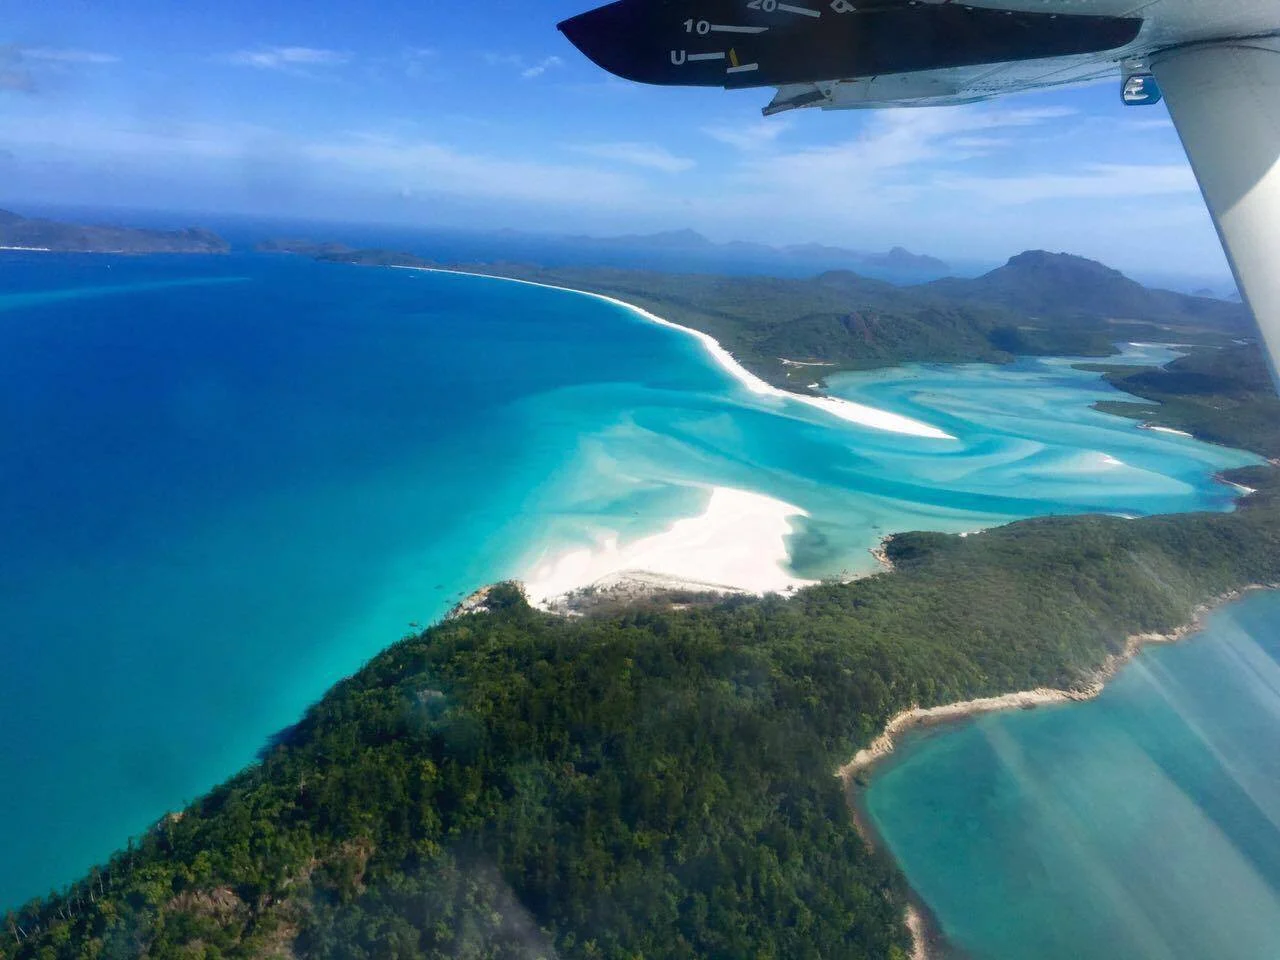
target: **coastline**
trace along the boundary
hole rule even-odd
[[[712,487],[706,504],[700,514],[675,520],[664,530],[620,545],[616,535],[605,536],[594,545],[539,559],[521,579],[530,603],[550,612],[574,609],[573,600],[589,595],[615,599],[634,599],[670,591],[765,594],[770,592],[787,593],[816,582],[795,576],[787,568],[789,557],[787,539],[795,533],[794,519],[808,516],[804,509],[756,492],[720,486]]]
[[[478,272],[440,268],[391,265],[391,269],[485,278],[587,296],[626,309],[645,321],[679,331],[698,340],[717,365],[753,394],[797,402],[822,411],[843,421],[878,430],[929,439],[953,441],[957,438],[929,424],[904,416],[836,397],[807,395],[772,386],[745,368],[714,338],[701,331],[675,323],[634,304],[605,294],[552,284]]]
[[[1222,593],[1196,606],[1189,621],[1165,633],[1149,632],[1128,635],[1121,651],[1107,655],[1085,685],[1077,689],[1039,688],[925,708],[912,707],[893,716],[874,740],[838,769],[835,775],[842,780],[855,828],[868,846],[890,855],[862,800],[866,779],[873,769],[894,753],[902,737],[911,730],[958,723],[976,716],[1014,708],[1033,709],[1041,706],[1086,702],[1097,698],[1112,678],[1149,645],[1176,643],[1204,629],[1206,617],[1215,610],[1254,591],[1280,588],[1280,584],[1254,583]],[[904,919],[913,941],[911,960],[948,960],[958,955],[929,909],[913,888],[908,887],[908,902]]]

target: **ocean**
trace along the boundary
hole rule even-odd
[[[128,258],[0,252],[0,614],[8,665],[0,681],[0,905],[13,905],[69,881],[154,822],[242,767],[328,687],[399,636],[435,620],[478,585],[522,575],[568,551],[597,549],[606,535],[633,542],[703,510],[715,486],[751,491],[803,509],[783,547],[793,575],[809,578],[875,570],[869,548],[895,529],[966,531],[1027,516],[1098,511],[1135,516],[1180,510],[1231,510],[1234,492],[1212,474],[1257,461],[1256,456],[1148,430],[1089,408],[1115,391],[1065,360],[1025,360],[1008,366],[912,367],[832,378],[832,393],[941,427],[954,441],[863,428],[793,401],[750,393],[689,335],[644,321],[625,308],[568,293],[472,277],[322,264],[286,256]],[[1171,359],[1168,347],[1127,346],[1129,362]]]
[[[1280,716],[1280,592],[1257,592],[1210,615],[1203,631],[1177,645],[1149,647],[1123,669],[1096,701],[987,715],[962,725],[909,736],[886,764],[874,771],[865,799],[872,820],[951,943],[976,960],[1074,960],[1081,957],[1135,960],[1255,960],[1280,956]]]

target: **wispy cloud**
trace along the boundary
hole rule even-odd
[[[487,65],[493,67],[508,67],[518,71],[520,76],[526,79],[533,79],[541,76],[549,70],[562,66],[564,62],[561,57],[554,55],[548,56],[540,60],[532,62],[520,54],[505,54],[493,52],[487,52],[481,55]]]
[[[119,62],[120,58],[114,55],[101,52],[70,48],[29,47],[21,49],[22,55],[29,60],[75,64],[110,64]]]
[[[521,76],[526,79],[532,79],[540,76],[547,72],[549,69],[561,66],[564,61],[558,56],[552,55],[527,68],[522,71]]]
[[[846,119],[842,125],[858,132],[833,141],[793,145],[765,124],[739,129],[720,126],[705,128],[704,133],[739,150],[726,162],[714,192],[691,200],[691,218],[700,223],[742,224],[742,232],[755,232],[765,223],[779,240],[783,233],[797,240],[821,238],[850,244],[850,231],[893,237],[901,236],[906,224],[944,221],[950,230],[979,218],[992,207],[981,192],[989,171],[1006,169],[982,158],[995,153],[1000,140],[1025,140],[1027,130],[1057,129],[1075,122],[1076,111],[1054,106],[1009,106],[1002,104],[965,107],[885,110]],[[1011,184],[1004,209],[1013,209],[1011,197],[1031,198],[1034,184]],[[1068,176],[1083,175],[1065,159],[1056,166]]]
[[[368,195],[443,196],[465,199],[563,207],[624,209],[653,203],[649,184],[638,175],[589,163],[561,163],[503,156],[421,137],[362,133],[303,139],[282,131],[251,125],[221,125],[187,122],[156,126],[133,121],[113,122],[82,114],[43,118],[0,131],[0,148],[11,148],[47,161],[79,161],[96,165],[126,161],[139,169],[174,172],[188,179],[216,170],[271,170],[274,177],[286,165],[290,181],[325,185],[328,189]]]
[[[502,54],[491,52],[487,52],[481,55],[485,63],[490,66],[507,66],[519,68],[524,67],[524,58],[516,54]]]
[[[575,152],[600,159],[627,164],[638,167],[656,170],[666,173],[680,173],[691,169],[697,164],[692,159],[675,155],[663,147],[654,144],[630,142],[618,142],[581,145],[572,147]]]
[[[566,143],[509,127],[502,138],[461,128],[495,117],[466,114],[456,123],[374,120],[305,132],[286,123],[273,127],[103,117],[87,111],[56,116],[33,109],[31,119],[0,128],[0,148],[15,152],[2,180],[37,166],[75,165],[92,182],[104,170],[129,169],[150,181],[208,184],[211,197],[246,188],[284,207],[313,202],[359,209],[404,210],[407,217],[438,209],[469,212],[514,226],[561,225],[611,232],[689,226],[723,239],[738,237],[785,243],[812,240],[854,247],[899,243],[945,256],[987,257],[1034,247],[1075,250],[1123,265],[1132,261],[1132,222],[1178,237],[1182,262],[1216,257],[1216,241],[1175,140],[1134,159],[1128,140],[1153,141],[1154,131],[1125,138],[1122,129],[1096,130],[1093,115],[1021,101],[943,108],[728,123],[718,111],[685,137]],[[491,64],[514,87],[530,61],[494,53]],[[13,63],[32,66],[0,50],[0,78]],[[399,57],[382,65],[401,69]]]
[[[603,203],[624,207],[647,192],[645,182],[624,173],[583,164],[566,164],[528,159],[512,159],[482,152],[463,150],[449,144],[423,139],[364,134],[302,144],[299,152],[321,168],[356,179],[385,185],[392,183],[418,194],[447,194],[461,197],[522,202],[579,205]]]
[[[0,44],[0,91],[34,93],[38,89],[37,78],[38,73],[66,72],[80,65],[104,65],[118,62],[118,57],[105,53],[71,48],[27,47],[16,44]]]
[[[703,128],[704,134],[720,142],[745,152],[759,151],[770,147],[785,133],[790,129],[791,123],[785,119],[775,119],[735,125],[726,124]]]
[[[1173,130],[1173,121],[1167,116],[1163,117],[1157,116],[1146,118],[1128,120],[1125,126],[1131,130]]]
[[[241,50],[228,55],[227,61],[235,65],[274,70],[296,70],[301,68],[338,66],[348,62],[351,58],[347,54],[334,50],[297,46],[274,46],[250,50]]]
[[[1194,197],[1198,189],[1193,173],[1187,164],[1115,164],[1093,163],[1068,173],[1047,173],[1022,176],[951,176],[938,184],[947,189],[977,193],[989,204],[1016,205],[1049,200],[1120,199],[1183,194]]]

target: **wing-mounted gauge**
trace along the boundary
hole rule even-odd
[[[855,3],[850,0],[620,0],[560,23],[560,30],[590,59],[617,76],[643,83],[686,86],[756,87],[870,76],[1098,52],[1126,45],[1136,37],[1143,22],[1136,18],[1012,11],[910,0],[885,0]]]

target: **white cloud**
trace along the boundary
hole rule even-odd
[[[251,50],[238,51],[229,55],[226,59],[232,64],[263,69],[290,70],[303,67],[324,66],[336,66],[346,63],[351,58],[346,54],[333,50],[296,46],[275,46]]]
[[[254,125],[219,125],[187,122],[149,125],[126,120],[117,122],[81,115],[39,118],[0,129],[0,148],[21,149],[22,155],[47,162],[77,161],[95,167],[118,162],[143,170],[175,171],[193,182],[216,171],[240,176],[244,172],[288,170],[289,180],[322,185],[336,195],[396,193],[417,196],[448,196],[466,199],[551,205],[579,209],[591,207],[625,210],[653,203],[648,183],[638,175],[585,163],[560,163],[503,157],[422,138],[381,134],[355,134],[309,139]]]
[[[1094,163],[1069,173],[1050,173],[1021,176],[956,176],[947,178],[939,184],[946,189],[978,193],[987,203],[1013,205],[1050,200],[1116,199],[1184,194],[1195,195],[1198,189],[1193,173],[1187,164],[1116,164]]]
[[[679,173],[692,169],[696,164],[694,160],[673,154],[665,148],[654,144],[629,142],[619,142],[582,145],[570,148],[576,152],[597,158],[660,171],[666,173]]]
[[[493,67],[508,67],[517,70],[522,78],[533,79],[541,76],[551,69],[561,67],[564,62],[560,56],[552,55],[531,63],[524,56],[517,54],[503,54],[492,52],[487,52],[482,55],[486,65]]]
[[[1174,126],[1172,120],[1167,116],[1162,117],[1156,116],[1157,117],[1143,118],[1132,120],[1128,120],[1124,125],[1127,129],[1134,130],[1173,130]]]
[[[747,124],[731,125],[727,124],[703,128],[703,133],[720,142],[745,152],[761,150],[769,147],[791,128],[791,123],[783,118],[773,120],[763,120]]]
[[[79,65],[103,65],[118,62],[118,57],[107,53],[67,48],[35,47],[24,47],[17,44],[0,44],[0,90],[35,93],[38,87],[37,78],[43,73],[65,71]]]
[[[31,60],[64,63],[87,64],[109,64],[119,62],[120,58],[112,54],[78,49],[70,49],[38,47],[36,48],[23,48],[21,52],[24,57]]]
[[[522,71],[521,76],[526,79],[532,79],[540,76],[547,72],[548,69],[561,66],[564,61],[558,56],[552,55],[527,68]]]
[[[455,138],[418,125],[380,125],[373,133],[302,133],[243,125],[139,122],[136,118],[44,114],[0,127],[0,145],[20,157],[9,168],[50,162],[93,172],[119,168],[190,184],[209,184],[210,197],[226,196],[246,182],[263,196],[292,195],[355,211],[410,197],[419,209],[468,209],[497,224],[601,232],[692,227],[721,239],[749,238],[778,243],[817,241],[849,247],[902,245],[943,256],[999,258],[1028,247],[1068,249],[1125,265],[1147,254],[1132,252],[1132,223],[1179,237],[1174,251],[1161,244],[1158,256],[1183,264],[1216,258],[1216,240],[1175,141],[1135,159],[1126,140],[1152,136],[1112,129],[1099,132],[1088,115],[1015,103],[842,114],[766,123],[714,124],[669,141],[670,147],[643,140],[557,144],[515,134],[509,139],[460,133]]]
[[[951,146],[977,154],[985,153],[992,150],[1006,148],[1014,145],[1014,141],[1008,138],[985,136],[962,136],[951,139]]]
[[[645,182],[623,173],[579,164],[562,164],[522,159],[513,159],[461,150],[450,145],[427,140],[364,134],[300,145],[301,154],[327,172],[376,183],[394,182],[398,187],[419,194],[439,193],[478,199],[576,205],[611,204],[624,208],[647,191]]]
[[[755,149],[744,156],[729,179],[743,188],[753,206],[795,211],[811,210],[822,216],[843,215],[904,203],[934,190],[948,168],[973,158],[976,150],[975,137],[989,143],[993,131],[1033,126],[1070,117],[1073,111],[1056,108],[989,108],[960,107],[882,110],[864,117],[861,135],[829,144],[812,145],[790,150]]]

